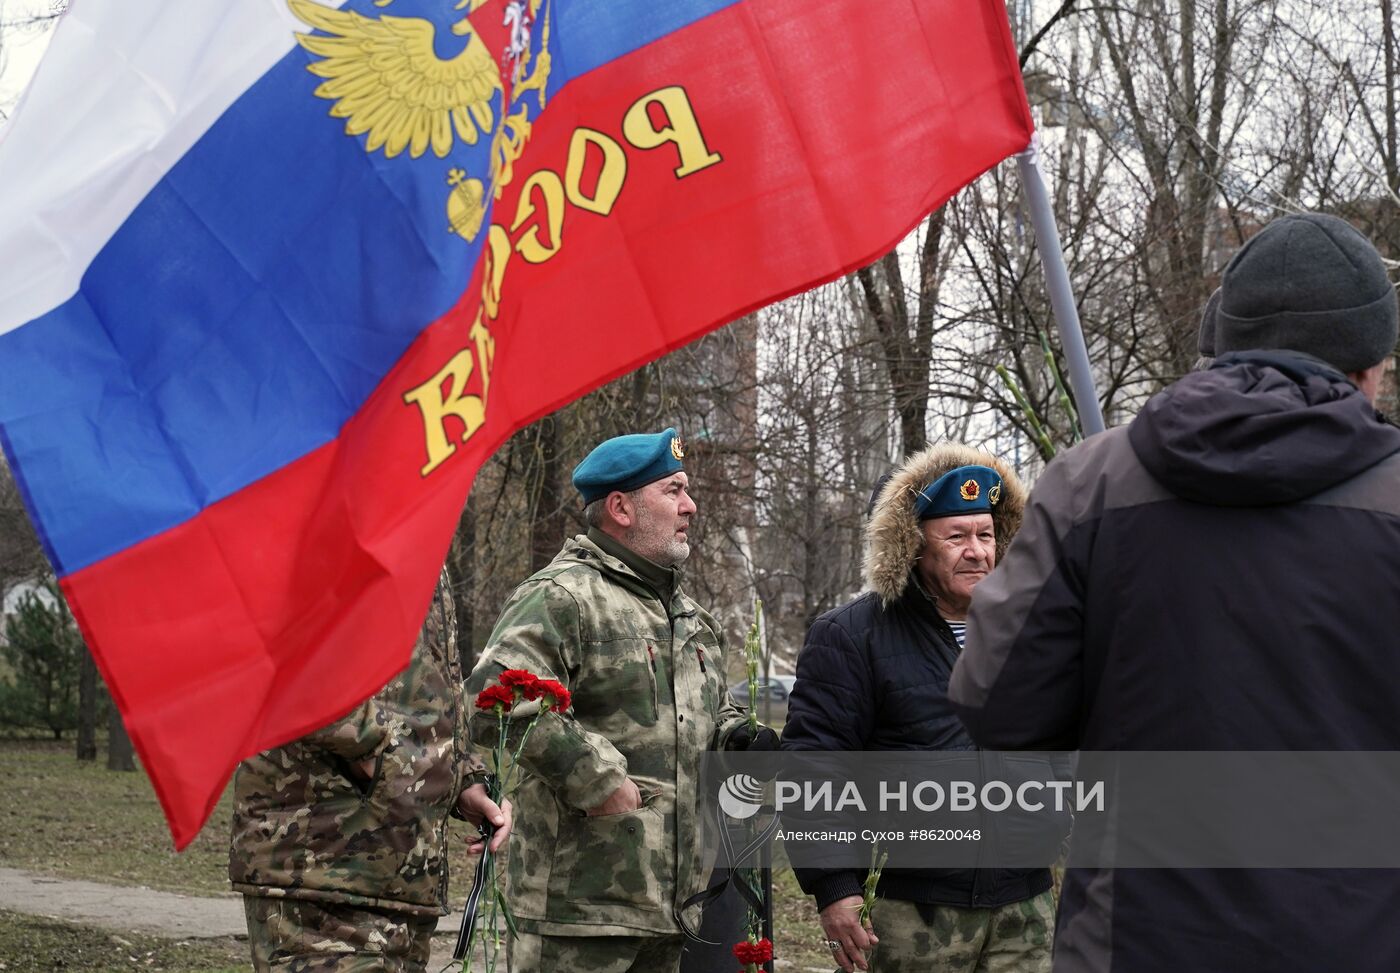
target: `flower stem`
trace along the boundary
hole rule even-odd
[[[748,725],[751,733],[758,730],[758,676],[762,650],[762,600],[755,598],[754,620],[745,640],[744,649],[749,700]]]
[[[509,792],[509,784],[514,781],[517,769],[520,763],[522,754],[529,736],[534,727],[548,710],[542,708],[531,720],[526,726],[506,772],[505,780],[501,782],[501,791],[502,797]]]

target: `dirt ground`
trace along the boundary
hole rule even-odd
[[[0,910],[0,969],[8,973],[53,973],[60,970],[75,973],[111,973],[136,970],[177,973],[244,973],[247,968],[247,944],[229,937],[197,940],[175,939],[163,936],[122,933],[47,917]]]

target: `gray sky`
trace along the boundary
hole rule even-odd
[[[42,18],[66,8],[67,0],[0,0],[0,126],[8,118],[46,49],[57,17],[33,24],[34,18]]]

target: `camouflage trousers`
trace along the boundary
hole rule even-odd
[[[509,973],[675,973],[678,969],[684,941],[681,936],[603,937],[546,936],[522,932],[509,944]]]
[[[871,956],[870,973],[1050,973],[1055,915],[1053,892],[1047,891],[1032,898],[996,908],[968,908],[922,905],[903,901],[878,899],[870,919],[879,942]]]
[[[264,973],[425,973],[433,934],[438,918],[278,897],[244,896],[244,902],[254,971]]]

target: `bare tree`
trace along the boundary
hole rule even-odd
[[[917,247],[914,288],[907,287],[899,249],[890,252],[871,265],[856,272],[867,311],[878,335],[900,429],[902,453],[907,457],[927,444],[928,384],[939,292],[949,253],[958,241],[945,241],[946,209],[940,209],[923,225]]]
[[[991,449],[1033,476],[1046,459],[1075,440],[1074,410],[1059,378],[1065,370],[1019,183],[1006,165],[979,180],[890,253],[844,280],[774,306],[611,383],[517,436],[484,467],[461,520],[452,569],[473,642],[480,644],[509,590],[584,524],[567,473],[593,444],[619,433],[677,425],[690,442],[687,461],[701,506],[686,586],[739,637],[756,591],[769,604],[772,639],[788,652],[799,643],[808,620],[857,589],[862,511],[877,474],[931,439],[953,438]],[[1227,260],[1254,231],[1280,212],[1321,208],[1350,218],[1393,260],[1400,260],[1400,154],[1397,150],[1397,62],[1394,0],[1345,0],[1325,9],[1301,0],[1150,0],[1127,6],[1062,1],[1012,6],[1028,88],[1041,133],[1054,206],[1101,401],[1110,424],[1128,421],[1145,400],[1190,367],[1201,309]]]
[[[96,729],[98,686],[98,674],[96,664],[89,649],[84,647],[80,664],[77,735],[76,740],[76,758],[81,761],[95,760],[97,752]]]
[[[108,735],[107,769],[112,771],[131,772],[136,770],[133,746],[117,707],[113,705],[108,708]]]

